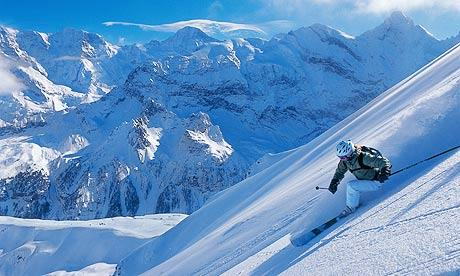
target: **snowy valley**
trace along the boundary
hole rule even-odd
[[[21,219],[9,217],[0,217],[0,275],[42,275],[50,273],[54,275],[64,275],[73,271],[80,271],[85,275],[93,273],[109,275],[113,272],[117,263],[133,250],[147,241],[154,239],[173,227],[187,216],[180,214],[165,214],[163,215],[149,215],[141,217],[122,217],[83,221],[53,221],[30,219]]]

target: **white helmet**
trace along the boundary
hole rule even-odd
[[[339,157],[350,156],[354,150],[354,146],[351,140],[346,140],[348,141],[342,141],[337,144],[336,149],[336,155]]]

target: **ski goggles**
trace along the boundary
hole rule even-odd
[[[350,156],[339,156],[339,159],[343,161],[347,161],[352,159],[353,154],[348,155]]]

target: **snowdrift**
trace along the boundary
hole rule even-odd
[[[386,92],[358,111],[310,143],[291,152],[272,166],[228,189],[165,234],[137,249],[117,266],[118,275],[132,275],[142,273],[157,275],[162,273],[174,275],[214,275],[226,272],[248,274],[279,273],[290,269],[298,273],[304,273],[307,266],[313,273],[317,264],[309,262],[309,258],[319,251],[320,244],[332,234],[317,238],[304,248],[293,248],[289,243],[289,235],[305,226],[316,223],[334,215],[344,207],[345,185],[340,185],[337,194],[316,191],[315,186],[327,186],[333,174],[338,161],[334,154],[335,144],[341,139],[350,138],[357,142],[377,148],[392,161],[394,170],[398,169],[458,144],[460,135],[460,45],[457,45],[434,61]],[[424,218],[439,209],[452,211],[443,216],[443,224],[430,223],[428,231],[414,231],[413,239],[408,235],[404,236],[405,240],[398,240],[398,231],[390,230],[378,236],[376,241],[370,236],[354,244],[335,241],[337,234],[330,239],[324,257],[319,264],[324,267],[323,273],[340,273],[361,271],[358,265],[341,270],[340,259],[342,252],[365,252],[360,255],[355,254],[356,262],[372,269],[371,273],[392,273],[425,262],[429,265],[430,258],[437,261],[430,273],[451,272],[459,269],[460,254],[458,225],[460,201],[459,180],[459,153],[453,152],[391,177],[385,184],[382,192],[366,195],[364,199],[364,206],[347,222],[332,229],[345,237],[342,241],[352,240],[357,229],[373,225],[377,229],[382,222],[372,218],[358,224],[363,217],[372,212],[387,200],[409,189],[415,198],[414,204],[408,207],[400,205],[379,212],[395,224],[404,218],[403,214],[410,209],[418,210],[418,206],[443,184],[447,191],[437,194],[436,203],[427,209],[419,209],[418,219],[407,220],[408,232],[423,226]],[[443,168],[448,172],[446,177],[429,182],[433,172]],[[374,252],[373,243],[388,241],[386,250]],[[413,189],[414,185],[420,185],[424,180],[431,189]],[[392,253],[399,252],[413,252],[395,259]],[[440,247],[435,243],[447,238],[443,242],[449,246]],[[426,237],[431,242],[421,242],[420,237]],[[333,266],[328,261],[328,256],[336,261]],[[352,178],[349,173],[342,183]],[[407,203],[411,196],[400,200]],[[448,253],[441,249],[450,248]],[[275,265],[277,270],[271,270]]]
[[[159,214],[140,217],[122,217],[83,221],[58,221],[27,219],[21,219],[10,217],[0,217],[0,275],[40,275],[56,272],[55,275],[64,274],[69,271],[79,272],[84,275],[91,273],[109,274],[113,273],[116,263],[126,256],[133,250],[144,243],[162,234],[184,219],[187,215],[177,214]]]

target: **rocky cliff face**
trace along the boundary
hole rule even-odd
[[[12,188],[25,179],[21,174],[0,184],[0,190],[4,191],[0,203],[0,209],[5,214],[20,216],[31,216],[61,219],[86,219],[101,217],[166,212],[182,212],[191,213],[204,204],[207,199],[216,193],[243,179],[248,163],[242,160],[225,139],[219,127],[215,125],[206,113],[197,113],[183,119],[169,111],[162,105],[151,99],[140,100],[134,97],[115,91],[103,100],[90,105],[85,105],[64,115],[57,115],[42,128],[28,129],[23,134],[27,137],[34,137],[33,132],[41,132],[45,129],[54,135],[46,134],[41,139],[33,142],[45,148],[61,140],[60,149],[64,154],[48,158],[49,162],[41,164],[48,169],[43,175],[43,182],[47,184],[40,192],[40,205],[28,207],[29,213],[24,212],[27,199],[16,200]],[[35,194],[37,189],[34,185],[23,186],[28,192]]]
[[[250,165],[266,153],[283,151],[306,143],[371,100],[380,93],[433,59],[458,41],[459,37],[443,41],[436,40],[422,28],[400,13],[395,13],[380,26],[357,37],[352,37],[340,31],[318,24],[278,35],[269,41],[254,39],[215,40],[195,28],[184,28],[165,41],[153,41],[145,45],[113,46],[100,36],[77,30],[67,30],[51,35],[35,32],[24,32],[3,28],[0,32],[0,54],[10,62],[9,70],[21,80],[23,88],[1,97],[0,146],[3,153],[0,160],[0,213],[23,217],[82,219],[161,212],[194,212],[215,194],[244,179],[250,172]]]

